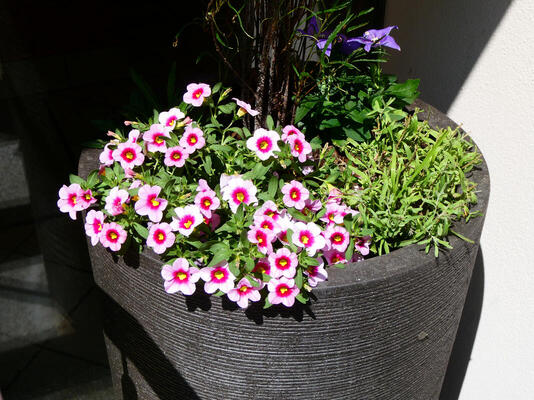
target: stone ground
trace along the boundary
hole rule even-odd
[[[89,271],[79,270],[67,265],[60,266],[71,274],[72,285],[65,285],[61,291],[69,300],[59,304],[51,294],[48,278],[53,269],[45,263],[36,228],[36,221],[32,221],[29,196],[20,152],[16,138],[0,134],[0,226],[0,299],[0,386],[4,400],[83,400],[112,399],[113,395],[98,312],[99,292],[92,282]]]

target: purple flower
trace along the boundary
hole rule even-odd
[[[364,33],[363,36],[354,38],[348,38],[346,41],[348,47],[354,46],[358,43],[364,46],[364,51],[369,52],[371,48],[383,46],[392,48],[400,51],[400,48],[393,38],[388,34],[394,29],[398,29],[398,26],[391,26],[383,29],[377,30],[369,30]]]
[[[316,37],[317,41],[316,45],[321,51],[325,48],[328,38],[332,32],[331,30],[327,30],[317,35],[320,31],[320,29],[316,18],[315,16],[310,19],[308,24],[305,30],[299,29],[297,31],[304,35]],[[325,52],[326,56],[330,56],[332,47],[332,41],[328,46]]]

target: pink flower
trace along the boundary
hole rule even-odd
[[[139,200],[135,204],[135,211],[142,216],[147,216],[154,223],[160,222],[163,216],[163,211],[167,206],[167,200],[158,197],[162,187],[156,186],[144,185],[139,188],[138,194]]]
[[[302,211],[307,215],[310,211],[311,212],[315,213],[321,210],[322,206],[322,204],[320,200],[316,200],[312,201],[310,198],[305,201],[305,205]]]
[[[270,266],[267,256],[263,258],[257,260],[253,270],[252,271],[253,273],[257,273],[269,275],[270,273]]]
[[[249,242],[257,244],[258,249],[262,254],[266,254],[271,253],[273,249],[272,246],[272,242],[275,238],[275,235],[270,231],[254,226],[248,231],[247,235]]]
[[[212,191],[212,190],[209,186],[206,180],[202,179],[200,179],[196,190],[198,192]]]
[[[170,138],[170,131],[173,129],[160,124],[153,124],[148,131],[143,134],[143,139],[147,146],[147,150],[151,152],[160,152],[165,153],[167,149],[166,145],[165,138]]]
[[[185,163],[186,159],[189,157],[189,151],[180,146],[175,146],[167,149],[165,153],[164,164],[168,166],[182,167]]]
[[[315,224],[311,222],[306,224],[301,222],[294,223],[294,227],[292,241],[297,246],[304,248],[309,256],[314,256],[318,250],[320,250],[324,248],[326,244],[325,238],[322,236],[320,227]]]
[[[269,200],[268,199],[254,214],[254,220],[255,220],[260,217],[265,216],[273,218],[275,221],[279,218],[280,214],[277,209],[276,205],[273,201]]]
[[[129,142],[120,143],[117,147],[112,153],[114,160],[120,162],[123,169],[132,169],[136,166],[141,165],[144,161],[145,156],[142,152],[142,148],[136,143],[131,142],[127,141]]]
[[[345,211],[345,206],[335,203],[326,203],[326,211],[324,215],[320,219],[320,220],[329,224],[343,224],[343,218]]]
[[[190,295],[194,293],[196,289],[195,283],[200,279],[199,268],[192,266],[190,268],[188,261],[184,258],[177,258],[172,265],[163,265],[161,272],[161,277],[165,280],[164,285],[165,291],[170,294],[178,292],[178,291],[185,295]]]
[[[327,243],[327,247],[343,252],[346,250],[350,240],[350,236],[347,230],[343,227],[331,224],[327,227],[324,233],[324,237],[326,238]]]
[[[100,236],[102,232],[105,218],[104,213],[100,211],[91,210],[86,214],[85,227],[85,231],[87,235],[91,238],[91,243],[93,247],[99,242]]]
[[[57,201],[57,205],[60,211],[65,213],[69,213],[69,215],[74,221],[76,218],[76,212],[83,209],[84,205],[81,199],[84,193],[79,184],[72,184],[68,186],[63,185],[59,191],[59,200]]]
[[[221,290],[222,292],[227,293],[234,288],[234,284],[235,276],[230,272],[227,261],[223,261],[212,267],[207,267],[200,270],[200,274],[201,278],[205,281],[204,291],[209,294],[216,292],[217,290]]]
[[[176,215],[173,219],[171,223],[173,230],[178,231],[184,236],[188,236],[192,233],[195,228],[203,222],[203,217],[198,207],[194,205],[188,205],[184,207],[178,207],[174,210]]]
[[[284,185],[281,190],[284,195],[283,200],[284,204],[288,207],[293,207],[298,210],[302,210],[305,206],[305,202],[309,196],[309,191],[299,182],[293,179],[291,182]]]
[[[369,236],[363,236],[365,237],[357,238],[355,241],[355,249],[358,250],[361,255],[365,256],[369,254],[369,249],[371,242],[371,237]]]
[[[276,158],[278,157],[274,154],[274,150],[275,151],[279,152],[280,150],[277,143],[280,139],[279,134],[275,131],[258,128],[254,133],[254,135],[247,140],[247,148],[255,152],[257,156],[260,160],[266,160],[272,156]]]
[[[282,138],[281,136],[282,141],[286,142],[287,143],[289,142],[289,138],[293,136],[300,137],[298,138],[304,139],[304,134],[297,128],[292,125],[288,125],[283,128],[282,132]]]
[[[302,163],[306,161],[307,157],[312,151],[311,145],[302,137],[300,137],[297,135],[291,135],[288,140],[289,146],[290,144],[291,153],[294,157],[298,157],[298,160]]]
[[[259,288],[255,287],[249,282],[247,278],[242,278],[238,283],[236,287],[232,289],[227,292],[227,297],[232,301],[236,302],[240,308],[247,308],[249,300],[253,302],[259,301],[261,297],[259,292]]]
[[[190,104],[196,107],[200,107],[204,101],[205,97],[209,97],[211,94],[211,89],[209,85],[203,83],[195,84],[197,83],[192,83],[187,86],[187,92],[183,96],[183,100],[186,104]]]
[[[286,247],[278,249],[276,253],[271,253],[268,257],[269,263],[271,268],[270,271],[271,271],[270,276],[274,278],[278,278],[282,276],[289,278],[293,278],[296,273],[296,268],[298,264],[298,258],[297,254],[292,252],[288,249]]]
[[[289,244],[289,242],[287,236],[287,232],[289,229],[293,230],[293,228],[294,222],[289,214],[287,214],[285,209],[284,209],[277,221],[280,230],[278,234],[278,239],[282,242],[288,244]]]
[[[313,266],[313,265],[309,266],[303,273],[308,276],[308,284],[312,287],[316,287],[318,283],[325,281],[328,277],[328,274],[324,267],[324,263],[320,257],[318,260],[320,265]]]
[[[341,202],[343,193],[338,189],[334,187],[331,187],[329,191],[328,199],[327,200],[327,204],[330,203],[335,203],[340,204]]]
[[[337,250],[331,249],[333,250],[325,250],[323,254],[327,261],[328,265],[337,264],[345,264],[348,262],[347,261],[345,257],[345,253]]]
[[[252,204],[257,204],[257,199],[256,197],[257,189],[251,180],[244,180],[239,176],[232,176],[227,182],[226,186],[222,187],[222,176],[221,179],[221,191],[223,200],[228,201],[230,209],[235,213],[240,204],[243,203],[247,205]]]
[[[127,233],[122,226],[114,222],[104,224],[100,237],[100,241],[103,246],[113,251],[119,251],[122,244],[126,241]]]
[[[294,279],[290,279],[284,276],[283,276],[278,279],[272,279],[268,282],[267,286],[269,290],[268,299],[271,304],[279,304],[281,303],[287,307],[292,307],[295,301],[295,297],[300,293],[299,287],[296,287]]]
[[[133,181],[129,187],[129,189],[134,189],[139,188],[142,184],[143,182],[141,180],[137,179]]]
[[[135,143],[137,143],[139,139],[140,133],[140,131],[136,129],[129,131],[128,140],[128,142]]]
[[[160,113],[158,119],[160,124],[164,126],[169,128],[174,129],[175,125],[176,125],[176,121],[183,119],[185,115],[180,109],[176,108],[173,108],[168,111]]]
[[[113,164],[115,160],[113,156],[113,152],[114,150],[109,148],[112,143],[107,143],[104,147],[103,151],[100,153],[99,158],[100,163],[106,166],[109,166]]]
[[[211,218],[204,217],[204,222],[206,225],[210,227],[211,231],[215,231],[215,229],[219,226],[221,221],[221,217],[217,214],[216,213],[212,213]]]
[[[220,207],[220,201],[217,197],[215,192],[210,190],[205,190],[207,191],[202,191],[197,194],[194,201],[195,204],[203,215],[208,218],[211,218],[212,212]]]
[[[93,197],[92,192],[89,188],[88,190],[84,191],[82,189],[81,197],[80,195],[80,200],[82,204],[82,209],[86,209],[96,202],[96,198]]]
[[[307,175],[315,171],[314,167],[311,165],[307,165],[302,167],[302,174],[306,176]]]
[[[129,195],[127,191],[118,187],[113,187],[110,191],[108,195],[105,200],[106,206],[105,204],[105,209],[110,215],[114,216],[122,214],[124,211],[123,205],[127,203],[129,199]]]
[[[254,226],[262,229],[265,230],[272,232],[273,235],[276,235],[282,230],[273,218],[266,216],[262,216],[264,217],[255,217],[254,220]]]
[[[181,139],[180,138],[179,144],[190,153],[192,153],[196,150],[200,149],[205,146],[205,140],[203,136],[203,132],[200,128],[188,126],[185,129],[185,130]]]
[[[255,116],[259,114],[259,112],[255,110],[252,109],[251,105],[247,103],[236,98],[232,98],[237,104],[240,107],[237,113],[238,117],[240,117],[248,113],[249,114],[254,117]]]
[[[175,239],[175,236],[170,225],[167,223],[159,223],[157,224],[152,224],[150,227],[148,236],[147,241],[147,246],[152,248],[156,254],[161,254],[165,252],[167,248],[171,247],[174,243]]]

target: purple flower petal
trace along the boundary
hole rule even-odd
[[[396,42],[393,37],[389,36],[387,36],[378,42],[378,45],[383,46],[389,47],[400,51],[401,50],[399,46]]]
[[[327,39],[319,39],[317,42],[317,47],[321,50],[323,50],[327,42]],[[326,56],[330,56],[332,47],[332,43],[330,43],[327,48],[325,52]]]

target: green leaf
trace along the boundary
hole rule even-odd
[[[99,181],[99,174],[98,170],[93,170],[88,176],[87,181],[87,185],[89,188],[93,188]]]
[[[211,176],[213,172],[212,167],[212,162],[211,157],[210,155],[206,155],[203,166],[207,174]]]
[[[139,223],[135,222],[134,221],[133,226],[135,230],[142,238],[146,239],[148,236],[149,232],[147,228]]]
[[[334,118],[330,119],[321,121],[320,125],[319,126],[319,130],[323,130],[326,129],[339,127],[341,126],[341,122],[336,118]]]
[[[269,178],[268,189],[268,193],[271,198],[274,198],[276,194],[278,187],[278,178],[276,175],[272,175],[270,179]]]
[[[295,124],[302,120],[314,107],[318,102],[319,101],[317,98],[313,98],[307,97],[308,98],[304,98],[296,110],[294,122]]]
[[[222,87],[222,83],[221,82],[217,82],[219,83],[216,83],[213,87],[211,91],[212,94],[215,94],[220,91],[221,87]]]
[[[274,121],[271,115],[268,115],[266,119],[266,123],[268,130],[274,130],[275,126]]]
[[[418,89],[420,81],[419,79],[410,79],[403,83],[399,83],[391,85],[386,91],[387,94],[393,95],[401,100],[407,104],[411,104],[419,95]]]
[[[75,184],[84,185],[86,184],[86,181],[82,178],[76,175],[72,174],[69,175],[69,180],[71,184]]]
[[[295,285],[300,289],[302,289],[303,283],[303,277],[302,268],[298,268],[297,271],[295,279]]]
[[[229,114],[233,113],[236,107],[236,103],[226,103],[228,104],[219,105],[218,108],[221,112],[225,114]]]
[[[307,304],[308,300],[301,294],[303,293],[299,293],[295,298],[301,303],[303,304]]]

